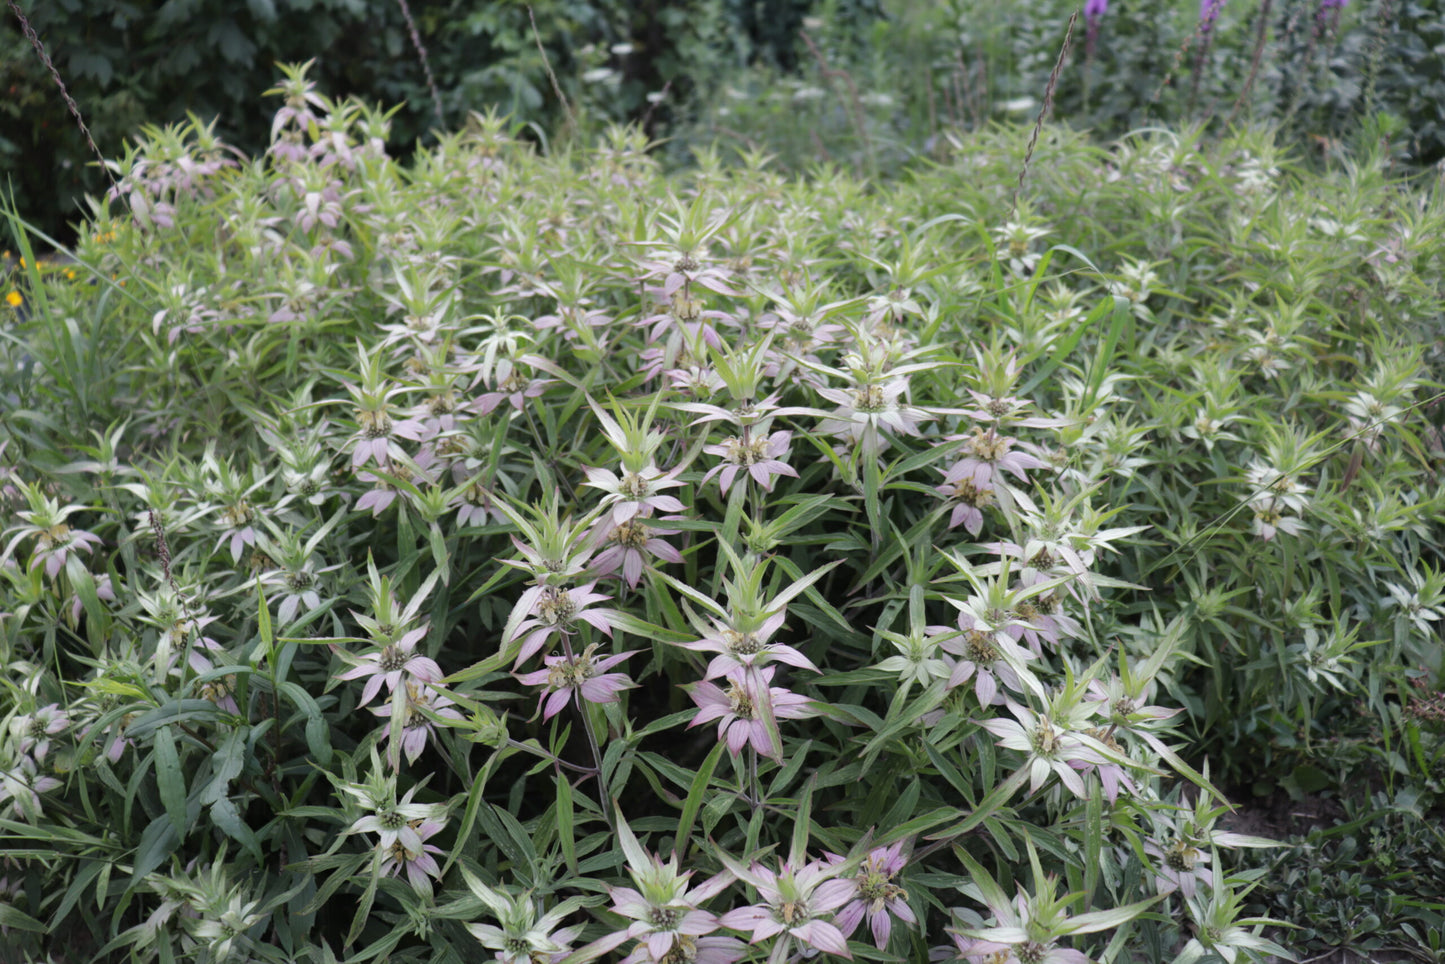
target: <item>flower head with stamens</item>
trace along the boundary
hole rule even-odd
[[[645,554],[675,564],[682,564],[683,558],[676,548],[660,537],[677,534],[680,530],[653,525],[637,516],[621,524],[615,523],[610,515],[603,515],[594,528],[596,544],[601,548],[592,564],[592,572],[599,576],[607,576],[621,569],[623,578],[631,588],[636,588],[640,582],[646,562]]]
[[[773,666],[757,671],[733,670],[727,676],[728,688],[724,690],[712,682],[704,681],[695,685],[689,694],[700,710],[689,724],[689,728],[718,719],[718,739],[726,741],[730,751],[735,757],[749,743],[758,753],[777,759],[782,753],[769,730],[768,720],[805,718],[814,715],[808,699],[781,687],[768,686],[774,674]]]
[[[463,868],[463,875],[469,888],[493,914],[499,925],[472,923],[466,925],[468,931],[484,946],[495,951],[494,960],[507,964],[554,964],[567,956],[571,949],[570,945],[583,930],[582,925],[558,926],[578,905],[575,899],[565,901],[544,913],[529,891],[516,896],[509,891],[490,887]]]
[[[882,446],[881,430],[903,435],[919,436],[918,424],[929,417],[925,412],[911,407],[901,400],[909,388],[906,377],[894,377],[881,382],[867,381],[846,389],[816,388],[817,393],[837,405],[837,410],[820,424],[819,430],[862,444],[866,451],[873,451]]]
[[[71,553],[76,551],[90,553],[101,541],[99,537],[88,531],[72,528],[65,520],[73,513],[83,509],[78,505],[60,506],[57,500],[48,497],[39,485],[32,485],[21,482],[18,488],[28,501],[29,509],[15,513],[25,523],[8,529],[17,533],[0,553],[0,560],[7,560],[21,540],[29,536],[36,537],[31,549],[29,567],[43,565],[47,577],[54,579],[66,565]]]
[[[608,507],[614,524],[620,525],[639,515],[649,516],[655,511],[675,513],[684,511],[686,507],[674,496],[662,494],[660,490],[683,485],[677,479],[678,469],[663,474],[654,464],[649,464],[638,471],[624,471],[620,477],[610,470],[601,468],[586,468],[587,485],[600,489],[607,493],[602,504]]]
[[[372,712],[388,721],[382,732],[382,740],[389,740],[393,721],[399,718],[402,728],[400,748],[410,763],[414,763],[424,750],[429,739],[435,735],[435,725],[425,713],[429,712],[439,717],[459,721],[463,718],[451,699],[432,686],[407,680],[404,690],[404,704],[398,711],[394,704],[397,697],[393,695],[387,705],[372,708]],[[392,766],[398,766],[398,759],[392,758]]]
[[[491,382],[493,390],[479,395],[474,403],[476,411],[482,415],[490,415],[504,400],[517,412],[523,411],[528,399],[540,397],[555,380],[546,378],[527,378],[525,370],[510,358],[502,358],[497,361],[495,375]]]
[[[365,677],[366,681],[359,706],[364,706],[378,694],[383,683],[389,693],[394,692],[404,679],[408,682],[437,683],[443,678],[440,668],[434,660],[415,652],[415,646],[427,635],[427,626],[423,625],[408,632],[395,642],[385,645],[379,651],[352,658],[339,648],[334,651],[344,659],[355,663],[352,668],[338,675],[337,679],[350,680]]]
[[[1032,658],[1032,654],[1012,643],[1007,635],[990,631],[967,613],[960,613],[960,632],[951,632],[947,626],[929,627],[939,638],[939,647],[959,658],[953,662],[946,688],[951,690],[974,678],[975,695],[982,707],[1005,702],[1000,685],[1018,694],[1025,692],[1024,679],[1016,669]]]
[[[724,461],[707,472],[702,479],[705,483],[720,473],[720,488],[725,495],[739,473],[744,473],[771,493],[774,476],[798,477],[798,472],[782,460],[789,456],[791,432],[779,430],[766,436],[760,433],[743,437],[731,436],[721,443],[704,447],[704,452],[722,457]]]
[[[629,651],[599,659],[594,655],[599,645],[590,643],[583,652],[570,658],[563,655],[545,656],[545,669],[517,676],[518,681],[526,685],[541,685],[545,687],[539,703],[543,708],[543,721],[559,713],[575,694],[579,699],[598,704],[618,702],[618,692],[636,686],[625,673],[611,673],[605,672],[638,651]]]
[[[11,722],[12,732],[19,736],[18,753],[31,755],[37,762],[43,762],[49,751],[52,737],[66,730],[70,722],[68,713],[59,707],[58,703],[51,703],[30,713],[15,717]]]
[[[704,678],[710,680],[737,670],[750,667],[760,667],[771,661],[776,660],[816,672],[821,672],[806,656],[792,646],[770,642],[771,637],[785,623],[786,607],[781,607],[754,628],[749,628],[753,621],[735,619],[729,622],[713,618],[713,632],[694,642],[681,644],[688,649],[719,653],[710,662]]]
[[[580,620],[612,637],[611,617],[615,614],[611,609],[589,608],[593,603],[612,597],[590,591],[597,585],[594,581],[581,586],[565,590],[551,585],[535,586],[524,593],[516,608],[524,610],[528,615],[520,621],[504,641],[507,646],[521,639],[521,646],[514,664],[514,669],[542,648],[554,634],[570,635],[576,631],[576,622]]]
[[[906,842],[901,840],[885,847],[871,849],[853,878],[857,887],[855,896],[835,914],[834,922],[845,936],[849,936],[866,917],[876,946],[880,950],[886,949],[891,933],[893,916],[910,925],[918,921],[907,901],[907,892],[893,881],[908,861],[903,852]],[[833,864],[844,863],[845,857],[829,853],[826,858]]]
[[[1213,874],[1209,866],[1210,854],[1202,850],[1186,839],[1176,837],[1162,845],[1151,839],[1144,842],[1144,851],[1157,861],[1155,868],[1155,883],[1159,894],[1166,895],[1178,890],[1187,898],[1193,898],[1200,883],[1207,887],[1213,886]]]
[[[380,876],[397,875],[404,871],[413,888],[418,892],[429,896],[432,892],[429,877],[441,878],[441,869],[434,856],[444,853],[438,846],[424,842],[443,829],[444,824],[436,820],[422,819],[414,822],[408,826],[412,833],[405,836],[400,836],[388,846],[378,845],[378,849],[384,856],[377,870]],[[415,836],[415,847],[412,840]]]
[[[41,813],[40,795],[60,787],[61,781],[53,777],[40,775],[35,761],[30,755],[21,755],[11,767],[0,767],[0,813],[11,812],[17,820],[39,819]]]
[[[1002,471],[1007,471],[1027,482],[1028,470],[1047,468],[1047,463],[1028,451],[1024,445],[1011,437],[999,434],[996,427],[976,427],[970,436],[957,435],[945,437],[948,442],[963,441],[963,458],[954,463],[945,473],[945,484],[956,484],[968,479],[977,488],[996,485]]]
[[[357,407],[356,414],[358,429],[352,440],[352,468],[357,469],[373,460],[380,465],[386,465],[389,460],[403,460],[408,456],[396,440],[420,441],[426,436],[426,429],[422,422],[408,418],[394,418],[384,404],[367,407]]]
[[[995,718],[979,721],[979,725],[1000,738],[997,745],[1026,753],[1030,779],[1030,793],[1035,792],[1043,786],[1052,771],[1072,793],[1081,798],[1087,797],[1086,787],[1074,763],[1097,765],[1112,762],[1097,751],[1095,741],[1082,739],[1080,733],[1060,727],[1048,716],[1010,701],[1006,704],[1017,720]]]
[[[970,476],[954,482],[947,482],[935,487],[935,491],[954,504],[947,527],[952,530],[962,523],[970,535],[978,536],[983,524],[983,508],[994,502],[994,486],[988,483],[977,485]]]
[[[369,784],[338,784],[341,790],[371,809],[371,813],[355,821],[346,829],[345,834],[366,832],[379,834],[378,849],[385,851],[400,843],[408,852],[422,852],[424,843],[417,829],[422,823],[439,821],[443,808],[437,805],[413,803],[412,798],[420,787],[412,786],[398,802],[394,798],[394,778],[380,779],[377,775],[380,769],[380,761],[373,750],[373,778]]]
[[[700,905],[732,884],[732,875],[725,871],[689,889],[691,871],[679,873],[676,853],[666,863],[644,850],[624,820],[618,820],[617,832],[635,887],[608,887],[616,913],[633,921],[625,930],[604,938],[592,947],[602,952],[629,939],[641,942],[625,960],[634,964],[674,964],[707,962],[711,964],[731,964],[743,955],[743,944],[731,937],[705,937],[720,927],[717,916],[701,909]]]
[[[852,960],[846,938],[837,925],[826,918],[854,898],[857,892],[856,880],[836,878],[837,867],[821,861],[811,861],[797,868],[792,860],[783,862],[776,872],[755,861],[746,869],[725,861],[736,877],[755,888],[762,900],[759,904],[732,910],[719,918],[724,927],[753,931],[751,944],[781,935],[785,946],[790,949],[794,941],[803,946],[798,949],[806,953],[808,948]],[[779,952],[774,944],[773,960],[788,960],[787,951]]]

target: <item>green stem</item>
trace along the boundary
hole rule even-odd
[[[761,806],[763,799],[759,782],[757,752],[750,744],[748,748],[748,787],[747,798],[749,803],[754,807]]]
[[[574,703],[583,723],[583,727],[593,760],[599,793],[599,802],[610,830],[615,831],[611,807],[607,804],[611,800],[604,774],[603,761],[592,717],[582,696],[580,688],[574,693]],[[565,656],[569,663],[575,662],[575,655],[568,636],[564,633],[561,637]]]

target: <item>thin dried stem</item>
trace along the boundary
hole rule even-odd
[[[821,52],[805,29],[801,29],[799,34],[818,63],[823,77],[832,87],[834,79],[841,79],[847,88],[851,110],[851,118],[864,149],[872,173],[877,174],[877,163],[872,144],[867,131],[860,97],[851,75],[845,70],[831,68]]]
[[[656,108],[663,103],[671,88],[671,80],[669,79],[664,85],[657,98],[651,101],[640,122],[641,127],[645,132]]]
[[[1012,221],[1016,213],[1020,195],[1023,189],[1040,133],[1046,118],[1052,108],[1054,95],[1062,69],[1071,46],[1073,32],[1080,12],[1076,8],[1068,22],[1064,39],[1062,45],[1046,86],[1042,105],[1035,121],[1027,147],[1023,164],[1019,173],[1013,194],[1008,219]]]
[[[1365,79],[1361,101],[1367,113],[1373,109],[1380,64],[1384,50],[1386,35],[1390,28],[1394,12],[1391,0],[1380,0],[1377,12],[1375,27],[1371,41],[1365,68]]]
[[[1244,85],[1236,101],[1226,122],[1226,128],[1232,127],[1238,115],[1249,96],[1256,81],[1261,63],[1268,30],[1269,15],[1273,0],[1263,0],[1257,14],[1258,24],[1249,72]]]
[[[115,195],[123,197],[103,154],[96,144],[83,118],[78,106],[69,93],[67,87],[36,32],[15,0],[7,0],[7,4],[19,21],[25,36],[35,50],[51,76],[84,138],[87,144],[98,160],[100,167],[109,181]]]
[[[568,124],[574,131],[578,129],[577,119],[562,89],[541,41],[532,8],[529,3],[527,9],[535,43],[542,59],[545,71],[568,119]]]
[[[1151,96],[1149,103],[1151,109],[1158,104],[1165,89],[1171,85],[1183,62],[1185,56],[1204,35],[1205,20],[1201,17],[1192,33],[1184,39],[1175,52],[1173,60],[1169,69],[1165,74]]]
[[[406,0],[397,0],[407,25],[412,44],[418,55],[433,103],[439,125],[445,125],[445,119],[440,95],[429,65],[428,57]]]

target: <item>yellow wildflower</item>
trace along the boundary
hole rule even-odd
[[[15,290],[11,290],[5,297],[6,303],[13,308],[17,308],[21,306],[23,302],[23,298],[19,291]]]

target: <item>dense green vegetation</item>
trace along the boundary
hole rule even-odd
[[[1445,198],[1416,166],[1431,148],[1375,53],[1417,9],[1266,7],[1263,34],[1245,7],[1153,17],[1091,3],[1055,87],[1046,86],[1067,15],[958,6],[913,10],[824,9],[794,34],[756,34],[731,85],[650,116],[672,139],[607,121],[616,115],[587,98],[569,54],[552,61],[569,101],[547,125],[499,110],[473,112],[416,146],[403,114],[329,91],[321,64],[267,76],[259,143],[238,150],[223,123],[154,124],[113,161],[116,183],[62,259],[12,203],[0,294],[0,913],[6,960],[263,961],[793,961],[812,954],[873,960],[1226,962],[1346,952],[1439,960],[1445,938],[1445,715],[1442,386]],[[938,59],[963,24],[986,96]],[[1045,98],[1096,132],[1029,123]],[[563,22],[536,8],[544,49],[567,44]],[[1320,99],[1353,70],[1370,79],[1349,102]],[[1257,36],[1268,40],[1254,84],[1240,83]],[[758,7],[698,5],[738,25]]]

